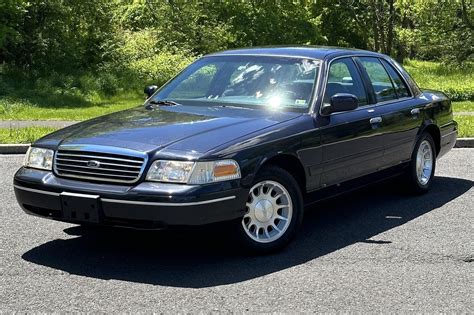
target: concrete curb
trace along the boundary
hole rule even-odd
[[[474,148],[474,138],[472,137],[470,138],[458,138],[455,145],[455,148]]]
[[[22,154],[26,153],[27,150],[30,145],[31,144],[0,144],[0,154]],[[474,148],[474,137],[472,138],[458,138],[456,144],[455,143],[455,148]]]

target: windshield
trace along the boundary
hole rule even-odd
[[[320,69],[320,61],[311,59],[261,56],[213,56],[202,58],[191,65],[166,85],[156,94],[152,97],[151,101],[174,101],[188,105],[214,105],[255,107],[265,107],[273,109],[285,108],[308,109],[313,93],[313,88]]]

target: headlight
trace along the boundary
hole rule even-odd
[[[240,172],[239,165],[234,160],[225,160],[206,162],[174,161],[166,161],[158,160],[153,163],[150,168],[147,175],[147,180],[153,181],[179,183],[196,184],[202,184],[222,181],[240,178]]]
[[[193,162],[171,161],[155,161],[151,166],[147,174],[147,180],[152,181],[170,182],[179,183],[186,183],[188,180],[192,170],[195,163]]]
[[[27,167],[46,170],[52,170],[52,163],[54,155],[54,151],[52,150],[34,147],[30,147],[27,152],[25,157],[24,166]]]

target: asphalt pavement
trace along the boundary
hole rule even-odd
[[[12,186],[12,176],[22,163],[22,155],[0,155],[0,312],[99,312],[153,311],[158,312],[364,312],[474,312],[474,189],[474,149],[455,149],[439,161],[436,178],[430,193],[417,197],[405,194],[397,181],[390,181],[319,203],[307,211],[302,229],[290,246],[279,254],[261,257],[246,256],[228,240],[227,230],[220,226],[178,231],[139,232],[126,230],[85,230],[77,226],[25,215],[16,203]]]

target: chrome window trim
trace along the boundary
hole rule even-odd
[[[124,184],[130,184],[137,183],[142,178],[144,171],[148,164],[148,155],[144,152],[129,149],[110,146],[94,145],[83,145],[79,144],[77,145],[61,145],[55,151],[53,163],[53,171],[55,175],[59,177],[79,179],[94,181]],[[122,180],[107,178],[103,179],[95,177],[76,175],[62,175],[58,173],[57,165],[56,161],[57,155],[60,150],[76,151],[84,153],[84,152],[114,154],[134,157],[143,159],[143,162],[140,168],[138,176],[133,180]],[[128,160],[119,158],[105,157],[104,159],[110,160],[133,162],[141,163],[140,161]],[[92,158],[97,158],[97,156],[90,156]],[[86,155],[82,154],[83,157],[89,157]],[[108,174],[100,174],[106,176]]]

